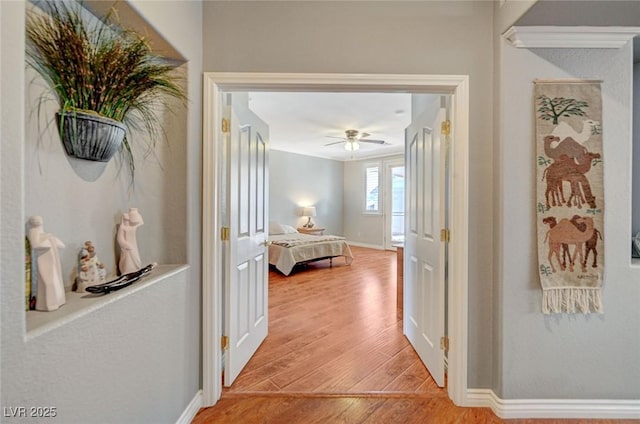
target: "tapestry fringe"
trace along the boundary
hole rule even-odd
[[[603,313],[602,297],[600,288],[558,288],[554,289],[544,289],[543,294],[542,310],[544,314],[559,313],[574,313],[579,312],[586,313]]]

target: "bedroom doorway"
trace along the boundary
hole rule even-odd
[[[452,285],[448,308],[450,337],[455,337],[456,342],[449,351],[449,376],[448,395],[456,403],[463,406],[466,401],[466,357],[467,277],[466,273],[468,256],[466,242],[468,231],[467,227],[468,133],[468,76],[333,75],[285,74],[230,74],[206,73],[205,78],[204,131],[203,156],[203,406],[214,405],[221,393],[220,362],[222,353],[220,347],[222,308],[221,298],[222,270],[219,199],[221,194],[221,154],[224,147],[219,136],[222,126],[220,96],[222,92],[231,90],[254,91],[258,90],[277,91],[293,90],[297,91],[368,92],[384,91],[451,94],[453,101],[453,134],[456,141],[453,145],[452,162],[456,167],[452,184],[452,206],[451,221],[456,229],[450,241],[451,265],[450,279]]]

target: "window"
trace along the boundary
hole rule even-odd
[[[376,165],[369,165],[365,166],[365,212],[370,213],[380,213],[379,189],[380,183],[380,167],[377,163]]]

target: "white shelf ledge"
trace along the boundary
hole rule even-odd
[[[41,311],[26,311],[26,342],[50,331],[68,324],[73,321],[104,307],[123,298],[160,282],[189,268],[189,265],[158,265],[150,274],[140,280],[125,288],[108,294],[99,294],[66,292],[66,303],[57,310],[49,312]]]
[[[502,35],[515,47],[520,48],[610,48],[614,49],[621,48],[636,36],[640,34],[640,27],[598,27],[576,26],[513,26]]]

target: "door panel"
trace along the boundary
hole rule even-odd
[[[405,159],[409,178],[406,182],[407,212],[408,219],[406,224],[405,255],[408,259],[405,263],[404,287],[405,299],[404,311],[405,315],[404,332],[439,387],[444,386],[444,351],[440,349],[440,338],[445,335],[444,316],[445,289],[444,284],[444,253],[438,233],[444,226],[443,204],[444,162],[442,155],[445,150],[440,148],[440,126],[445,116],[445,110],[439,107],[435,107],[417,117],[406,130],[406,144]]]
[[[406,185],[405,190],[408,190],[408,200],[407,211],[410,218],[409,220],[410,224],[408,230],[412,235],[417,235],[418,229],[418,222],[419,216],[417,207],[418,185],[409,183],[418,181],[418,147],[419,147],[417,134],[414,134],[408,144],[408,151],[405,159],[408,164],[409,181]]]
[[[420,139],[423,144],[421,151],[423,157],[419,159],[419,166],[422,166],[423,183],[421,187],[416,187],[419,191],[423,205],[421,217],[423,218],[423,237],[428,242],[434,241],[434,226],[438,225],[438,220],[437,199],[433,198],[439,193],[434,184],[437,179],[437,175],[438,169],[434,167],[438,162],[434,155],[438,153],[434,152],[433,131],[431,128],[423,128]]]
[[[227,215],[229,219],[229,236],[227,261],[228,277],[225,282],[225,334],[229,339],[229,345],[225,357],[224,385],[229,387],[268,334],[268,268],[265,224],[268,220],[268,126],[248,109],[245,96],[233,94],[227,97],[231,99],[227,112],[230,125],[229,142],[227,190],[229,194]]]

